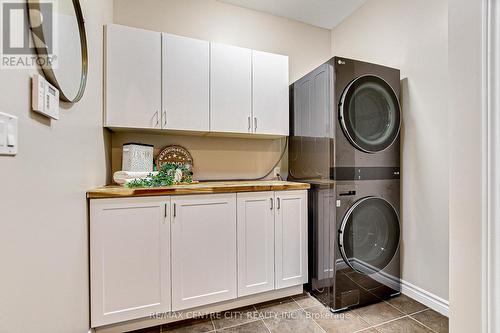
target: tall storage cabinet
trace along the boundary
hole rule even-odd
[[[198,131],[209,131],[209,42],[168,34],[162,34],[162,101],[162,129]]]
[[[240,297],[267,291],[274,289],[274,264],[275,260],[274,245],[274,213],[275,209],[274,200],[274,192],[237,193],[237,196],[238,268],[238,296]]]
[[[137,198],[92,200],[90,204],[90,240],[91,254],[90,258],[91,280],[91,317],[92,327],[100,326],[149,316],[152,312],[169,312],[171,308],[170,279],[170,197],[160,197],[158,198]]]
[[[236,194],[198,195],[172,197],[172,304],[173,311],[177,311],[236,298],[237,292],[236,226]]]
[[[105,31],[105,127],[126,128],[161,129],[161,33],[115,25],[106,25]]]

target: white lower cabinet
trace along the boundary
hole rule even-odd
[[[246,296],[299,285],[307,282],[307,190],[257,192],[221,194],[209,194],[163,197],[96,199],[90,200],[90,264],[91,286],[91,325],[97,327],[147,317],[156,312],[180,311]]]
[[[251,192],[237,194],[238,261],[238,297],[274,290],[274,261],[275,256],[274,251],[274,192]]]
[[[307,245],[307,191],[296,191],[262,192],[238,194],[237,212],[238,222],[238,297],[245,296],[275,289],[281,289],[306,283],[308,278]]]
[[[308,279],[307,246],[307,191],[282,191],[276,193],[275,239],[276,279],[276,289],[279,289],[306,283]]]
[[[90,221],[91,319],[92,327],[100,326],[149,316],[152,312],[167,312],[171,311],[170,278],[170,197],[160,197],[158,198],[131,198],[90,200]]]
[[[236,298],[237,294],[236,224],[236,194],[218,194],[214,195],[200,195],[180,196],[172,198],[172,309],[176,311]]]

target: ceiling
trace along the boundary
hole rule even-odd
[[[231,4],[272,14],[278,16],[289,18],[316,26],[328,29],[332,29],[364,4],[368,0],[217,0],[219,1]]]

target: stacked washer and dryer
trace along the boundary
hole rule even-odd
[[[335,312],[380,301],[400,294],[400,139],[401,113],[399,100],[400,90],[400,70],[344,58],[335,57],[291,85],[289,179],[311,183],[309,195],[309,286],[311,293]]]

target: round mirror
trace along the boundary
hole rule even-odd
[[[41,0],[28,0],[28,6],[31,30],[34,44],[39,58],[38,62],[47,80],[60,90],[60,99],[66,102],[75,103],[81,99],[84,93],[87,79],[88,61],[86,35],[82,13],[79,0],[59,0],[47,3]]]

